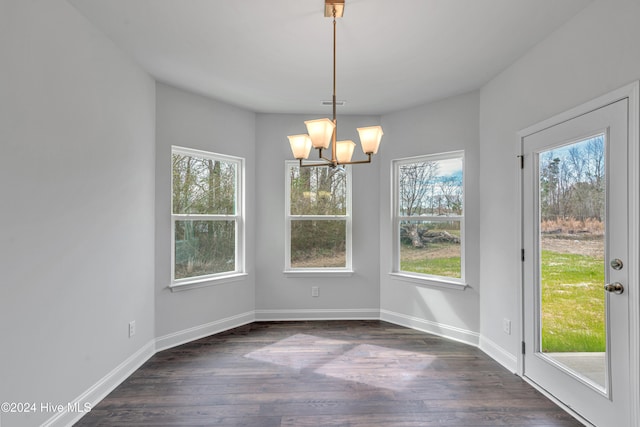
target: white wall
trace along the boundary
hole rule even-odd
[[[163,84],[157,84],[156,125],[156,262],[155,266],[156,332],[159,348],[167,347],[193,338],[210,334],[252,320],[255,303],[255,226],[257,213],[255,202],[255,114],[247,111]],[[202,288],[173,292],[168,288],[171,282],[171,210],[171,145],[181,146],[245,158],[246,256],[248,275],[237,281],[221,283]]]
[[[0,254],[2,277],[0,304],[0,402],[37,402],[36,413],[20,415],[1,414],[1,426],[36,426],[57,414],[40,411],[40,402],[70,403],[137,352],[152,352],[154,335],[153,251],[154,247],[154,113],[155,91],[154,82],[63,0],[2,0],[0,14],[0,106],[0,193],[1,197]],[[128,321],[137,320],[137,334],[128,338]]]
[[[518,199],[516,155],[519,151],[517,132],[527,127],[640,78],[640,57],[638,48],[640,40],[640,27],[637,21],[640,14],[640,3],[636,0],[603,0],[596,1],[481,89],[480,116],[480,177],[481,205],[480,218],[481,240],[480,250],[481,262],[480,280],[481,294],[481,333],[488,346],[509,353],[514,364],[519,345],[518,292],[520,268],[517,239],[519,219],[514,214]],[[502,318],[509,318],[515,321],[512,336],[501,333]]]
[[[353,263],[354,275],[350,277],[293,277],[284,275],[284,245],[285,227],[284,212],[285,160],[292,159],[287,136],[306,132],[304,121],[322,116],[258,114],[256,127],[257,185],[256,272],[259,279],[256,285],[256,314],[258,319],[377,317],[379,308],[378,248],[379,200],[380,194],[378,181],[381,159],[375,156],[372,164],[352,166],[353,213]],[[338,113],[338,139],[350,139],[359,144],[357,127],[379,124],[379,117],[357,116],[342,116]],[[311,286],[319,286],[319,297],[311,297]],[[354,158],[365,158],[358,146]],[[383,148],[387,144],[383,136]]]
[[[256,114],[154,82],[62,0],[0,1],[0,160],[2,296],[0,300],[0,401],[70,402],[126,362],[152,352],[155,337],[167,346],[252,319],[254,308],[259,318],[334,317],[368,317],[381,312],[397,321],[474,342],[481,332],[483,348],[507,366],[514,367],[519,335],[502,333],[502,318],[511,319],[517,332],[519,268],[517,260],[516,175],[517,131],[639,78],[640,3],[636,0],[597,0],[479,91],[379,117],[338,116],[341,137],[357,139],[355,127],[381,122],[385,130],[381,151],[370,166],[354,166],[354,276],[322,279],[284,276],[284,159],[291,158],[286,135],[302,132],[306,116]],[[247,276],[240,281],[181,292],[170,292],[170,146],[174,144],[239,156],[247,159]],[[466,152],[467,291],[455,291],[422,287],[390,278],[390,163],[392,159],[461,149]],[[39,413],[21,416],[2,415],[2,426],[37,425],[55,414]],[[127,338],[129,320],[137,321],[137,335]],[[320,298],[311,298],[310,286],[320,286]]]
[[[381,148],[380,195],[380,264],[381,308],[384,318],[395,322],[446,335],[474,344],[478,344],[479,320],[479,231],[478,227],[479,197],[478,175],[479,167],[478,138],[479,92],[472,92],[422,106],[383,116],[382,124],[385,131],[385,145]],[[465,150],[465,211],[466,231],[465,235],[466,279],[469,286],[465,291],[444,289],[418,285],[391,277],[392,241],[390,216],[391,208],[391,161],[400,158],[453,151]]]

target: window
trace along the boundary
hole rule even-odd
[[[351,186],[350,168],[310,167],[301,168],[297,162],[286,162],[286,242],[285,271],[351,271]]]
[[[436,282],[445,282],[464,285],[464,219],[463,208],[464,202],[463,151],[402,159],[393,162],[394,190],[393,224],[394,248],[393,273],[404,276]]]
[[[243,239],[243,178],[244,159],[178,147],[172,147],[172,282],[174,286],[193,282],[226,277],[244,272]]]

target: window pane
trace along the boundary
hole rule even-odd
[[[173,153],[172,158],[173,180],[173,192],[172,205],[174,214],[236,214],[237,163],[233,162]]]
[[[183,220],[175,222],[175,279],[180,279],[225,272],[236,271],[235,260],[236,224],[235,220],[215,221],[202,221]]]
[[[540,256],[539,260],[540,302],[539,306],[540,350],[569,370],[595,382],[604,390],[607,376],[607,308],[605,292],[603,286],[606,282],[606,231],[605,208],[607,204],[607,153],[604,133],[591,138],[541,152],[538,157],[539,237]]]
[[[463,168],[462,157],[430,161],[421,161],[399,165],[398,177],[399,187],[398,192],[399,198],[398,203],[399,215],[404,216],[437,215],[437,216],[462,215],[463,205]]]
[[[461,278],[461,246],[460,221],[400,221],[400,271],[456,278]]]
[[[346,204],[347,176],[345,172],[338,168],[334,169],[326,167],[315,167],[301,168],[297,166],[291,166],[289,170],[291,186],[290,215],[346,215]]]
[[[311,268],[346,267],[346,220],[291,220],[291,268]]]

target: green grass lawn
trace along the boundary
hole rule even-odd
[[[425,260],[414,259],[401,261],[401,270],[410,272],[440,276],[449,277],[460,278],[460,257],[445,257],[443,258],[436,258]]]
[[[441,244],[430,244],[428,248],[420,249],[413,248],[408,245],[404,245],[401,249],[401,254],[400,267],[401,271],[440,276],[446,277],[461,278],[461,260],[460,256],[451,255],[451,253],[460,253],[459,244],[451,244],[443,243]]]
[[[604,352],[606,347],[605,322],[604,264],[602,259],[584,255],[542,251],[541,277],[542,281],[542,351],[547,352]],[[420,251],[405,246],[401,263],[401,270],[406,271],[448,277],[460,277],[460,257],[438,257],[427,259],[420,255]]]
[[[541,270],[542,288],[542,351],[547,352],[604,352],[606,347],[604,310],[605,298],[603,287],[604,279],[604,267],[602,259],[583,255],[560,253],[542,250],[542,266]]]

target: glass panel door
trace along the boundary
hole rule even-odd
[[[523,269],[523,351],[522,364],[524,376],[592,424],[599,426],[628,426],[630,417],[629,299],[630,295],[629,270],[634,261],[629,257],[628,174],[628,100],[624,99],[605,103],[602,107],[576,113],[571,119],[564,115],[554,125],[550,119],[522,137],[523,167],[522,171]]]
[[[604,391],[606,387],[607,351],[605,296],[605,255],[606,157],[606,135],[603,133],[562,146],[543,151],[538,154],[538,160],[540,275],[540,314],[540,351],[554,362],[573,373],[580,379]]]

